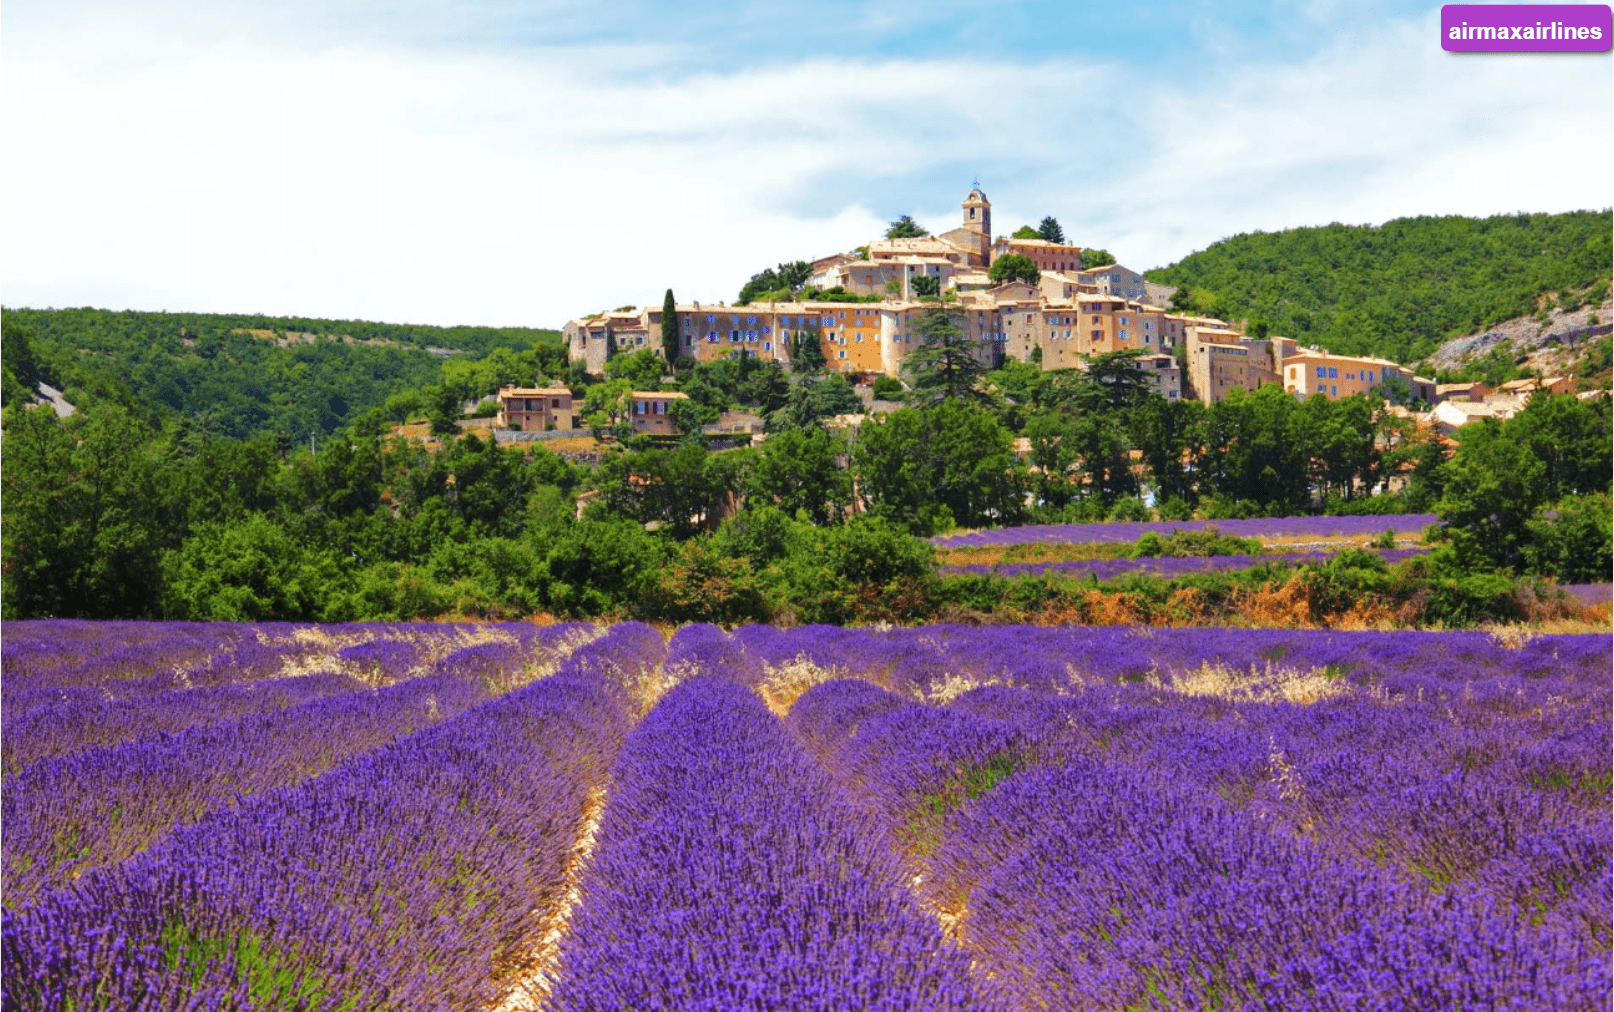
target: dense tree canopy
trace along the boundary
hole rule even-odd
[[[68,402],[114,401],[154,422],[160,413],[189,414],[214,431],[239,438],[262,433],[284,433],[288,439],[305,442],[311,433],[324,437],[378,407],[401,389],[437,385],[447,390],[457,418],[459,401],[481,399],[505,383],[532,383],[540,374],[561,375],[566,370],[565,351],[558,332],[511,328],[436,327],[220,314],[115,312],[90,309],[48,310],[6,309],[7,326],[25,329],[31,369],[57,378]]]
[[[1535,312],[1541,299],[1551,296],[1561,303],[1578,302],[1581,291],[1608,281],[1614,260],[1610,211],[1504,215],[1481,219],[1452,216],[1395,219],[1378,226],[1332,225],[1234,236],[1165,268],[1149,272],[1150,280],[1178,286],[1177,306],[1229,319],[1265,322],[1275,332],[1343,354],[1370,354],[1408,363],[1429,355],[1443,339]]]

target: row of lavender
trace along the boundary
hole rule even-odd
[[[258,626],[106,628],[99,639],[75,623],[63,632],[65,644],[96,643],[100,650],[64,649],[55,662],[32,644],[47,640],[61,623],[8,624],[6,647],[24,659],[4,673],[6,687],[35,705],[5,715],[5,765],[3,882],[6,908],[16,909],[96,868],[128,860],[179,827],[262,792],[306,781],[354,757],[424,729],[505,691],[512,683],[550,668],[590,630],[573,626],[467,630],[448,627],[329,628],[312,633]],[[366,652],[346,670],[276,676],[302,670],[315,641],[333,663],[357,648]],[[416,664],[428,644],[437,659],[424,667]],[[392,654],[391,667],[376,666],[371,655]],[[134,643],[119,643],[118,635],[132,631]],[[398,647],[409,648],[409,659],[400,663]],[[171,688],[175,681],[200,687]]]
[[[3,651],[3,770],[6,777],[39,760],[164,732],[176,732],[277,710],[330,695],[388,686],[411,678],[445,674],[481,677],[491,691],[502,691],[530,672],[541,669],[589,627],[481,626],[370,624],[319,627],[273,623],[258,624],[32,621],[8,623]]]
[[[95,872],[6,918],[0,960],[5,1008],[141,1010],[216,1009],[472,1009],[486,1007],[534,949],[566,887],[564,868],[593,794],[599,792],[629,724],[630,701],[623,688],[659,669],[665,648],[659,633],[627,624],[574,652],[559,673],[337,766],[322,777],[213,810],[131,861]]]
[[[1242,570],[1264,565],[1284,565],[1323,564],[1334,558],[1338,553],[1323,551],[1248,555],[1122,558],[1068,561],[1064,562],[978,564],[938,567],[939,572],[953,574],[992,575],[1008,577],[1041,575],[1108,581],[1132,575],[1143,575],[1172,578],[1193,574]],[[1427,553],[1426,549],[1385,549],[1376,552],[1389,566]]]
[[[1542,637],[1520,647],[1475,634],[1240,634],[1242,651],[1219,635],[1111,631],[931,629],[878,636],[744,630],[754,654],[810,657],[827,672],[858,676],[814,687],[792,708],[788,725],[855,802],[904,848],[926,896],[988,976],[990,997],[1021,1007],[1234,1008],[1598,1008],[1607,1003],[1611,882],[1608,637]],[[955,696],[945,707],[917,702]]]
[[[934,537],[931,542],[942,548],[954,548],[1042,543],[1132,543],[1148,532],[1164,537],[1174,533],[1214,528],[1229,536],[1268,538],[1302,538],[1369,537],[1390,530],[1403,534],[1414,534],[1442,521],[1434,514],[1406,514],[1402,515],[1365,516],[1283,517],[1205,521],[1117,522],[1056,525],[1031,525]]]

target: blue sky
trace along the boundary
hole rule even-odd
[[[1106,247],[1137,269],[1163,265],[1236,232],[1431,214],[1555,211],[1614,204],[1605,169],[1614,154],[1614,85],[1608,55],[1455,55],[1439,51],[1439,4],[1079,4],[1042,2],[731,4],[85,2],[9,0],[0,11],[0,114],[9,154],[0,167],[0,297],[6,304],[251,312],[439,323],[558,325],[569,317],[615,305],[657,303],[668,285],[684,300],[730,300],[749,274],[781,260],[817,257],[863,243],[903,212],[944,230],[976,177],[993,201],[997,232],[1055,214],[1075,243]]]

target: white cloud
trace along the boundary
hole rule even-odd
[[[847,248],[875,235],[888,215],[869,207],[871,189],[898,187],[916,217],[935,228],[952,227],[964,189],[950,166],[983,165],[1000,232],[1053,212],[1076,242],[1109,247],[1134,267],[1165,263],[1234,231],[1423,214],[1605,206],[1611,141],[1607,58],[1464,58],[1441,53],[1431,24],[1394,24],[1293,66],[1013,64],[964,60],[857,63],[822,60],[679,78],[663,72],[665,53],[652,46],[532,52],[520,59],[349,47],[298,50],[272,39],[208,41],[122,29],[9,32],[3,74],[7,158],[0,168],[0,201],[8,237],[0,263],[7,303],[275,313],[420,322],[555,325],[572,315],[621,304],[656,302],[669,284],[682,299],[725,300],[759,267]]]

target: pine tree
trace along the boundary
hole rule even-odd
[[[898,219],[890,224],[885,234],[887,239],[923,237],[929,235],[928,230],[919,224],[909,215],[904,214]]]
[[[1037,230],[1037,234],[1046,241],[1052,244],[1065,245],[1067,241],[1058,220],[1051,216],[1046,216],[1041,222]]]

